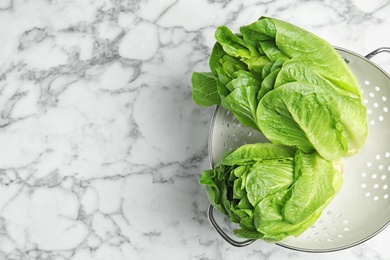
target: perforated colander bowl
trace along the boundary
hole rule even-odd
[[[390,102],[390,76],[378,66],[369,59],[381,52],[390,52],[390,48],[380,48],[365,56],[360,55],[344,49],[335,48],[346,61],[358,80],[362,88],[364,103],[367,108],[367,115],[369,126],[369,134],[365,145],[359,154],[344,159],[344,183],[340,191],[324,211],[316,223],[298,237],[289,237],[277,245],[301,251],[314,252],[326,252],[339,250],[351,247],[361,243],[371,238],[387,227],[390,223]],[[213,116],[210,129],[209,146],[210,159],[212,166],[220,159],[225,152],[239,147],[244,144],[269,141],[261,133],[242,125],[229,111],[221,107],[217,107]],[[217,218],[211,205],[208,212],[210,221],[218,232],[226,241],[235,246],[245,246],[253,242],[253,240],[240,240],[230,233],[223,220]]]

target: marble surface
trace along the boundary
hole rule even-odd
[[[265,1],[211,0],[132,0],[128,1],[108,0],[84,1],[0,0],[0,259],[71,259],[76,260],[99,259],[324,259],[390,259],[390,229],[388,228],[369,241],[353,248],[333,253],[317,254],[301,253],[259,241],[245,248],[232,248],[214,231],[207,219],[208,202],[203,189],[198,183],[200,172],[209,167],[207,144],[209,122],[214,108],[201,108],[192,103],[190,78],[192,70],[207,71],[207,61],[214,41],[213,34],[217,25],[226,25],[235,30],[241,25],[255,21],[260,16],[265,15],[289,21],[309,30],[328,40],[331,44],[365,54],[381,46],[390,46],[390,0]],[[383,54],[373,59],[390,72],[390,55]]]

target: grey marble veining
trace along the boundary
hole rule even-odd
[[[251,22],[263,15],[284,19],[314,32],[335,45],[365,54],[378,47],[390,45],[390,37],[387,33],[390,27],[390,1],[384,0],[317,1],[279,0],[260,1],[214,0],[121,1],[113,0],[83,1],[27,1],[5,0],[0,2],[0,259],[210,259],[390,259],[388,244],[390,233],[388,229],[366,243],[344,251],[319,255],[296,252],[259,241],[245,248],[232,248],[214,231],[208,222],[206,213],[208,202],[203,189],[198,183],[200,172],[209,167],[207,144],[209,122],[214,109],[197,107],[192,101],[190,76],[192,72],[206,70],[215,28],[219,25],[227,25],[234,29]],[[384,55],[375,60],[390,72],[389,57]]]

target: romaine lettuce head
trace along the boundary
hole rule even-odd
[[[344,60],[330,44],[316,35],[289,23],[268,17],[261,17],[258,21],[240,28],[240,34],[235,34],[225,26],[218,27],[215,33],[216,42],[212,51],[209,63],[211,73],[193,73],[192,81],[193,87],[193,98],[196,103],[203,106],[220,105],[231,111],[242,124],[260,131],[275,144],[292,145],[306,151],[317,150],[325,159],[338,160],[344,156],[357,153],[365,143],[368,130],[366,115],[359,84]]]
[[[240,228],[234,231],[237,236],[249,238],[259,238],[269,241],[279,241],[289,235],[298,236],[318,219],[322,211],[340,189],[342,182],[341,170],[338,163],[343,157],[357,153],[365,143],[368,132],[366,109],[363,103],[359,84],[344,60],[330,44],[316,35],[289,23],[268,17],[261,17],[258,21],[240,28],[240,34],[235,34],[225,26],[218,27],[215,33],[216,42],[211,53],[209,64],[211,72],[200,73],[195,71],[192,76],[193,94],[193,101],[202,106],[219,105],[231,111],[242,124],[262,132],[273,143],[246,145],[225,154],[221,163],[211,170],[204,171],[199,182],[205,185],[208,197],[212,205],[230,218],[232,222],[238,223]]]
[[[288,146],[278,145],[267,143],[245,145],[231,152],[226,153],[221,163],[212,170],[205,170],[200,179],[200,183],[205,185],[207,194],[212,205],[222,213],[230,217],[231,221],[239,224],[239,228],[233,231],[237,236],[246,238],[261,239],[271,242],[277,242],[290,235],[298,236],[315,222],[325,208],[341,187],[342,179],[341,173],[333,162],[323,159],[317,152],[307,153]]]

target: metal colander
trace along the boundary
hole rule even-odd
[[[381,52],[390,52],[390,48],[380,48],[365,56],[360,55],[344,49],[336,48],[341,55],[346,61],[361,85],[363,94],[363,101],[367,108],[367,115],[369,126],[369,134],[365,145],[359,154],[344,159],[344,183],[340,191],[324,211],[316,223],[298,237],[290,237],[277,244],[284,247],[301,251],[314,252],[328,252],[348,248],[366,241],[377,234],[390,224],[390,147],[389,143],[390,129],[390,76],[369,59]],[[217,107],[213,116],[211,124],[209,142],[209,153],[212,166],[220,159],[225,152],[237,148],[243,144],[261,142],[269,142],[261,133],[243,125],[227,110],[221,107]],[[218,232],[226,241],[235,246],[246,246],[255,240],[243,240],[236,237],[231,233],[233,223],[227,226],[228,219],[222,217],[210,206],[208,213],[210,222]]]

